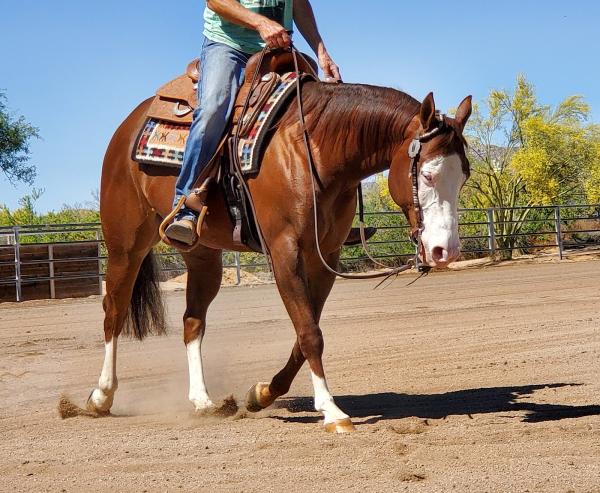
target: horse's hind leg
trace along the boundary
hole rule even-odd
[[[131,305],[131,328],[134,336],[141,340],[152,328],[149,323],[163,325],[162,308],[155,285],[153,260],[150,253],[156,239],[156,220],[152,217],[147,217],[144,223],[137,228],[122,230],[120,226],[125,226],[127,221],[104,224],[106,246],[108,251],[108,258],[106,278],[106,294],[103,301],[105,315],[104,322],[105,356],[97,388],[92,391],[87,403],[88,409],[101,414],[110,412],[118,385],[116,372],[117,344],[118,338],[125,325]],[[153,292],[155,299],[148,299]],[[153,320],[146,320],[147,316]],[[162,327],[156,330],[161,332]]]
[[[184,328],[184,341],[187,353],[189,372],[189,399],[198,411],[206,410],[214,406],[208,394],[204,378],[201,350],[202,342],[206,326],[206,315],[209,306],[219,291],[222,277],[222,262],[221,251],[200,247],[184,255],[184,259],[188,268],[188,274],[186,294],[186,310],[183,318]]]

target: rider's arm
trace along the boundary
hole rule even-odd
[[[251,11],[243,6],[235,0],[207,0],[206,5],[219,16],[231,22],[257,31],[270,48],[286,48],[290,46],[290,38],[285,28],[278,23],[266,17]]]
[[[338,66],[334,63],[327,50],[319,32],[312,7],[309,0],[294,0],[294,6],[293,10],[294,14],[294,20],[299,30],[319,59],[319,63],[323,71],[326,78],[331,78],[339,81],[341,78]]]

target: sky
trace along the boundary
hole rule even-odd
[[[24,117],[40,130],[41,139],[32,143],[32,161],[39,171],[34,187],[45,191],[36,205],[39,211],[57,210],[64,204],[86,203],[98,187],[103,156],[112,134],[132,109],[165,82],[180,74],[191,59],[197,57],[202,43],[202,0],[105,0],[97,3],[78,0],[0,0],[0,90],[5,91],[11,111]],[[541,102],[554,105],[568,95],[582,94],[592,108],[592,119],[600,123],[600,38],[597,34],[600,6],[598,0],[542,1],[431,0],[424,2],[397,0],[312,0],[320,30],[330,52],[340,67],[345,82],[367,83],[398,88],[420,99],[433,90],[439,110],[454,108],[468,93],[481,102],[493,88],[510,89],[521,72],[534,84]],[[0,176],[0,202],[14,209],[20,197],[31,192],[31,186],[13,186],[4,176]],[[295,35],[297,45],[307,51],[308,47]]]

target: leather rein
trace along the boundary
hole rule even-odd
[[[375,264],[386,269],[385,271],[366,274],[347,274],[338,271],[329,266],[322,253],[320,246],[318,223],[318,211],[316,179],[318,175],[310,146],[310,139],[305,122],[301,94],[301,81],[299,76],[296,83],[298,114],[308,161],[312,192],[315,241],[317,253],[324,267],[331,273],[346,279],[370,279],[386,277],[390,277],[413,268],[422,273],[428,272],[431,268],[420,260],[419,256],[422,246],[423,217],[418,194],[418,166],[422,145],[440,133],[445,127],[443,114],[435,113],[439,125],[433,129],[414,138],[410,144],[408,153],[411,160],[410,175],[412,186],[412,195],[416,221],[416,228],[410,235],[411,240],[415,245],[415,255],[407,264],[394,268],[390,268],[376,260],[369,252],[364,231],[365,226],[364,219],[364,206],[362,196],[362,187],[360,183],[357,191],[359,208],[359,226],[362,246],[367,257]],[[297,50],[292,46],[292,53],[296,72],[299,72],[297,57]]]

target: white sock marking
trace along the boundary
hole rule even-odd
[[[201,339],[200,337],[190,342],[186,347],[188,360],[190,388],[189,386],[189,399],[195,406],[197,410],[201,410],[209,408],[214,405],[209,396],[207,391],[203,373],[203,369],[201,351]]]
[[[311,371],[312,381],[314,389],[315,403],[315,409],[323,413],[325,424],[348,418],[349,416],[339,409],[335,403],[329,390],[325,379],[317,376]]]
[[[109,410],[112,405],[114,394],[118,387],[118,381],[116,373],[117,349],[117,338],[113,337],[110,341],[105,343],[105,357],[101,373],[98,384],[98,388],[93,391],[91,399],[95,407],[100,411],[105,412]]]

